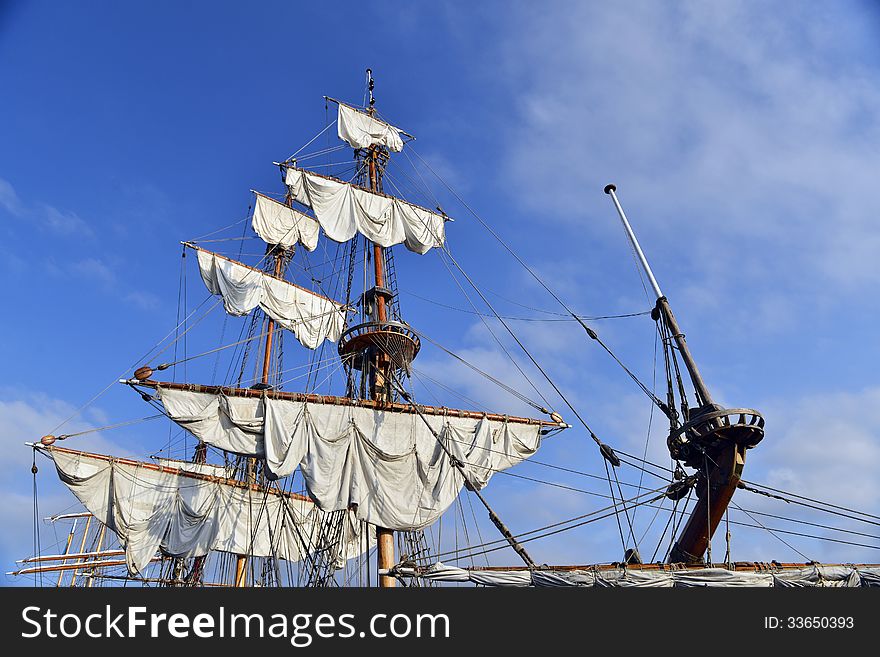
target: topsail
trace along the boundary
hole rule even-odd
[[[338,103],[338,136],[355,148],[368,148],[374,145],[384,146],[394,152],[402,151],[403,145],[399,129],[342,103]]]
[[[331,177],[288,166],[285,181],[295,200],[312,208],[319,223],[327,236],[338,242],[348,242],[359,232],[379,246],[386,248],[403,242],[409,250],[422,254],[433,248],[442,248],[445,238],[445,216],[396,198],[371,191]]]

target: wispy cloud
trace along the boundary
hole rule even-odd
[[[747,3],[665,5],[643,1],[636,3],[521,5],[506,15],[500,52],[519,101],[508,122],[510,151],[505,172],[517,187],[538,191],[521,199],[547,220],[582,225],[594,239],[606,239],[586,218],[603,215],[613,225],[613,210],[601,191],[605,182],[618,182],[623,202],[662,269],[671,269],[672,254],[687,253],[699,266],[701,287],[732,293],[730,271],[741,272],[735,283],[740,289],[772,280],[782,295],[814,293],[829,296],[863,289],[880,281],[880,238],[871,209],[880,205],[880,192],[873,173],[880,167],[880,120],[871,109],[880,103],[873,73],[849,45],[865,42],[867,29],[851,16],[839,16],[822,7],[792,4],[777,14]],[[774,324],[791,322],[790,314],[779,308],[767,319]]]
[[[69,265],[70,271],[76,275],[90,279],[108,287],[112,286],[117,282],[117,278],[114,272],[106,263],[99,259],[95,258],[88,258],[76,261]]]
[[[161,304],[160,298],[154,294],[145,291],[135,290],[125,295],[124,299],[139,308],[146,311],[157,309]]]
[[[67,510],[80,510],[80,504],[58,480],[50,461],[34,453],[23,443],[37,441],[44,435],[75,413],[76,409],[72,404],[44,393],[8,388],[0,388],[0,443],[4,450],[4,457],[0,463],[0,495],[5,502],[0,507],[0,524],[7,529],[0,541],[0,559],[3,565],[3,572],[14,569],[14,560],[27,556],[33,552],[32,530],[34,509],[32,496],[22,493],[32,487],[31,463],[35,456],[38,469],[37,480],[39,495],[39,510],[42,517]],[[76,445],[66,445],[77,449],[126,456],[130,455],[129,450],[110,441],[98,432],[72,438]],[[101,410],[87,410],[84,414],[69,420],[58,432],[74,433],[95,428],[95,421],[107,421]],[[52,533],[43,528],[42,548],[46,551],[55,549]],[[7,584],[27,584],[31,582],[8,577]]]
[[[0,178],[0,207],[4,208],[8,213],[17,218],[27,218],[33,221],[42,229],[60,236],[92,237],[95,233],[91,226],[74,212],[61,210],[54,206],[40,201],[29,204],[25,204],[18,195],[12,184],[4,179]]]
[[[93,231],[86,221],[73,212],[63,212],[50,205],[44,204],[39,204],[40,211],[43,216],[44,224],[49,230],[61,235],[70,235],[89,236],[93,235]]]
[[[12,184],[0,177],[0,207],[4,208],[9,213],[15,216],[21,216],[24,212],[22,204]]]

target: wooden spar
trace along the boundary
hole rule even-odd
[[[712,397],[700,373],[695,360],[690,351],[688,345],[669,304],[668,300],[664,295],[657,299],[657,306],[666,321],[684,363],[694,386],[698,403],[701,407],[713,403]]]
[[[98,560],[96,561],[79,562],[71,564],[63,564],[47,566],[37,566],[32,568],[22,569],[8,573],[15,576],[42,572],[54,572],[70,570],[77,570],[90,569],[100,567],[121,566],[126,565],[126,560]],[[151,562],[160,561],[161,557],[154,557]]]
[[[91,516],[87,518],[86,524],[84,530],[80,548],[80,552],[83,552],[87,538],[91,522],[91,521],[94,516]],[[74,568],[70,585],[72,587],[74,587],[78,571],[78,569]]]
[[[415,414],[411,405],[380,400],[364,399],[353,399],[348,397],[270,390],[256,390],[248,388],[241,388],[168,382],[160,382],[149,379],[142,381],[133,379],[120,382],[134,386],[142,386],[155,389],[164,389],[196,392],[234,397],[265,398],[309,403],[359,407],[381,411],[388,411]],[[426,415],[443,416],[478,420],[484,418],[494,421],[521,424],[539,425],[548,429],[567,428],[569,424],[524,417],[432,406],[420,406],[421,412]]]
[[[102,523],[96,547],[96,550],[100,552],[102,548],[107,528],[106,524]],[[91,588],[93,584],[93,579],[90,577],[86,587]]]
[[[309,289],[295,284],[279,275],[266,272],[255,267],[250,266],[233,259],[200,247],[190,242],[179,242],[186,247],[197,251],[201,251],[210,254],[215,257],[231,262],[240,267],[256,272],[261,275],[274,277],[288,285],[297,288],[310,294],[330,302],[340,307],[340,310],[344,305],[323,295],[317,293]]]
[[[53,446],[38,446],[36,449],[50,453],[54,451],[77,455],[85,455],[94,459],[136,466],[142,469],[170,473],[181,477],[213,482],[240,488],[249,488],[255,492],[266,493],[266,489],[255,485],[246,483],[239,480],[215,476],[197,472],[191,472],[178,468],[164,466],[120,457],[116,457]],[[292,500],[313,502],[310,498],[291,492],[286,492],[274,489],[269,489],[267,494],[287,497]],[[90,517],[92,514],[81,514]]]
[[[261,384],[266,388],[269,384],[269,373],[271,362],[273,339],[275,328],[275,321],[272,317],[267,315],[268,321],[264,351],[264,356],[262,370]],[[247,583],[247,571],[248,555],[239,553],[236,560],[235,587],[244,587]],[[284,254],[276,244],[269,247],[274,256],[274,276],[282,281],[282,270]],[[256,458],[247,459],[248,467],[248,474],[250,478],[256,480]],[[256,484],[255,480],[249,483]]]
[[[396,202],[403,203],[421,211],[427,212],[441,217],[446,221],[453,221],[455,220],[441,211],[431,210],[417,204],[395,196],[383,192],[345,181],[335,177],[283,163],[280,164],[285,168],[292,169],[313,176],[352,187],[356,189],[382,197],[390,199]]]
[[[275,331],[275,320],[269,316],[265,345],[261,384],[268,385],[274,329]],[[281,274],[283,259],[283,253],[278,251],[276,247],[273,247],[275,261],[274,266],[274,276],[281,279]]]
[[[612,199],[625,231],[657,297],[656,311],[662,316],[681,355],[694,387],[698,406],[685,418],[686,424],[682,429],[699,429],[695,438],[704,442],[695,446],[701,451],[700,459],[704,468],[700,468],[697,489],[698,499],[686,524],[669,555],[669,563],[698,563],[709,547],[713,535],[721,521],[739,482],[744,466],[746,449],[758,441],[748,442],[760,433],[757,440],[763,436],[763,421],[741,432],[739,440],[722,434],[725,429],[722,423],[713,419],[701,420],[703,414],[710,418],[713,411],[722,410],[715,403],[701,375],[667,299],[661,290],[619,201],[616,194],[616,185],[610,184],[603,189]],[[712,445],[712,438],[719,439],[720,445]]]
[[[77,513],[63,514],[51,516],[44,519],[51,522],[55,522],[59,520],[74,519],[80,518],[84,518],[93,515],[89,512],[79,512]]]
[[[371,115],[369,112],[365,112],[360,108],[326,95],[322,97],[327,101],[331,102],[347,107],[363,114]],[[401,129],[395,125],[393,126],[399,133],[409,137],[411,141],[416,139],[413,135]],[[373,115],[371,118],[375,118]],[[387,124],[384,120],[383,122]]]
[[[702,555],[707,552],[711,539],[722,520],[735,491],[740,481],[745,459],[745,447],[729,441],[715,458],[709,468],[707,482],[700,480],[698,484],[698,498],[685,526],[670,552],[669,563],[695,563],[701,561]]]
[[[246,568],[248,559],[246,555],[237,555],[236,566],[234,581],[234,587],[245,587],[247,582],[247,568]]]
[[[113,556],[120,556],[124,554],[124,550],[99,550],[91,552],[65,553],[57,555],[43,555],[22,559],[19,563],[34,563],[50,561],[57,561],[61,559],[62,563],[68,559],[83,559],[96,557]]]
[[[374,298],[377,319],[381,324],[387,321],[386,299],[383,293],[385,289],[384,260],[384,248],[373,242],[373,254],[375,281]],[[387,383],[390,360],[388,355],[379,350],[376,355],[375,366],[371,376],[370,387],[371,398],[378,402],[388,402]],[[377,527],[377,566],[379,571],[391,569],[395,565],[394,548],[394,534],[392,530],[382,527]],[[377,165],[378,147],[374,145],[369,148],[368,162],[370,185],[370,191],[374,193],[379,190]],[[396,588],[396,578],[380,574],[378,578],[380,588]],[[370,95],[370,105],[369,116],[373,116],[375,112],[374,99],[372,95],[373,83],[372,74],[368,70]]]
[[[75,520],[67,538],[64,557],[62,559],[62,563],[66,563],[66,559],[69,555],[70,548],[75,531],[77,522]],[[64,573],[60,571],[56,587],[60,587]],[[24,560],[24,562],[39,561],[45,560],[41,557],[32,557],[34,558]],[[54,561],[58,557],[51,557]]]

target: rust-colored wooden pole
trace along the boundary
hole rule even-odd
[[[262,385],[268,385],[275,325],[275,320],[269,316],[264,352],[261,381]],[[247,583],[247,568],[248,556],[240,553],[236,560],[235,587],[245,587]],[[280,278],[283,261],[283,252],[279,250],[277,245],[273,245],[274,263],[274,275]],[[255,478],[255,467],[256,459],[249,459],[248,473],[250,478]]]
[[[100,552],[102,548],[105,535],[106,531],[106,525],[102,523],[101,527],[96,547],[96,551]],[[90,577],[88,582],[87,587],[91,588],[93,584],[93,579],[94,578]]]
[[[21,569],[10,574],[17,576],[36,572],[55,572],[72,570],[76,571],[81,570],[126,565],[127,561],[123,560],[105,560],[89,561],[47,566],[38,566],[33,568]],[[150,562],[155,562],[161,559],[155,556]]]
[[[373,254],[375,281],[375,288],[374,301],[376,305],[376,316],[378,321],[383,323],[387,321],[386,301],[382,292],[385,287],[384,258],[383,249],[380,245],[373,243]],[[390,569],[395,565],[394,546],[394,534],[393,530],[377,527],[377,563],[379,571]],[[376,357],[371,388],[371,397],[375,400],[382,400],[387,401],[385,393],[387,382],[388,356],[379,352]],[[371,146],[368,158],[370,185],[371,191],[378,191],[378,175],[377,166],[378,150],[376,146]],[[383,588],[392,588],[396,586],[396,578],[388,576],[379,575],[379,586]]]
[[[77,522],[75,519],[73,526],[67,538],[65,550],[64,554],[66,555],[70,553],[70,548],[75,531]],[[57,582],[55,587],[60,587],[62,582],[63,575],[63,571],[61,571]],[[66,559],[62,559],[62,564],[66,563]]]
[[[87,519],[79,552],[84,552],[84,549],[93,516],[90,515]],[[73,575],[70,583],[70,587],[74,587],[77,578],[78,568],[75,567],[73,570]]]
[[[271,360],[271,356],[275,326],[275,322],[273,318],[269,317],[265,346],[262,372],[261,383],[268,384]],[[280,278],[283,259],[282,253],[275,250],[274,255],[275,260],[274,267],[274,275]],[[273,249],[278,248],[273,246]]]
[[[234,587],[245,587],[247,579],[247,568],[246,568],[248,559],[246,555],[238,555],[236,562],[236,567],[234,583]]]
[[[701,560],[709,545],[712,537],[721,522],[740,480],[745,460],[745,448],[730,442],[720,453],[716,460],[717,465],[713,465],[709,470],[707,482],[700,480],[697,491],[698,499],[685,526],[670,553],[668,563],[695,563]]]

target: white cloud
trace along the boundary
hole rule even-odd
[[[76,416],[57,430],[58,425],[75,413],[77,408],[67,402],[42,393],[0,388],[0,444],[3,448],[4,457],[0,462],[0,497],[5,501],[0,507],[0,526],[6,528],[0,540],[0,560],[4,572],[14,570],[14,561],[30,555],[33,550],[33,499],[30,493],[33,481],[30,469],[35,453],[23,443],[37,441],[47,433],[74,433],[94,428],[93,423]],[[35,460],[39,470],[37,477],[40,517],[46,517],[55,513],[81,510],[79,503],[58,480],[51,462],[38,454]],[[63,445],[68,447],[101,453],[128,456],[130,451],[108,440],[98,432],[72,438]],[[44,552],[55,547],[57,537],[50,526],[41,524],[41,544]],[[101,418],[103,412],[95,407],[86,417]],[[27,584],[33,582],[7,578],[7,584]]]
[[[66,236],[92,237],[94,232],[87,222],[72,211],[63,211],[47,203],[39,202],[31,207],[26,206],[21,200],[11,183],[0,177],[0,207],[4,208],[8,213],[18,218],[31,217],[39,226],[56,234]]]
[[[96,258],[87,258],[74,262],[70,266],[70,270],[75,274],[93,280],[106,286],[111,286],[115,284],[117,280],[116,275],[112,269],[100,259]]]
[[[124,297],[125,301],[129,302],[141,309],[148,311],[157,309],[161,305],[161,300],[155,295],[149,292],[138,290],[136,290],[129,293]]]
[[[0,178],[0,207],[4,208],[6,211],[15,216],[21,216],[24,212],[22,204],[12,184],[4,179]]]
[[[64,212],[48,204],[40,204],[41,212],[43,216],[44,225],[50,230],[61,235],[70,235],[89,236],[93,235],[93,231],[86,221],[81,218],[74,212]]]
[[[153,311],[160,307],[162,303],[160,297],[146,290],[140,289],[134,289],[126,291],[127,285],[117,274],[112,262],[108,262],[101,258],[95,257],[89,257],[60,265],[54,262],[49,264],[50,270],[55,276],[66,276],[71,274],[97,284],[106,292],[112,292],[117,294],[119,299],[142,311]]]
[[[876,476],[876,466],[880,461],[880,388],[870,388],[856,393],[840,392],[809,396],[790,404],[778,402],[768,404],[764,414],[770,419],[767,438],[755,449],[753,459],[765,474],[763,483],[827,501],[877,513],[880,509],[880,481]]]
[[[522,5],[506,15],[500,52],[518,101],[509,123],[508,175],[513,187],[544,191],[521,197],[546,221],[577,222],[595,239],[607,239],[606,230],[594,224],[614,225],[613,207],[600,191],[605,182],[618,182],[622,201],[661,271],[674,268],[674,254],[693,253],[691,270],[699,271],[701,287],[718,295],[774,281],[776,289],[764,311],[771,331],[791,326],[793,312],[775,301],[792,294],[853,292],[880,281],[880,237],[869,209],[880,204],[874,172],[880,167],[880,121],[871,109],[880,103],[876,76],[861,62],[856,44],[866,37],[857,17],[825,16],[828,10],[796,4],[776,12],[754,4],[726,3],[668,5],[644,2],[632,3]],[[584,222],[587,217],[604,217],[606,222]]]

